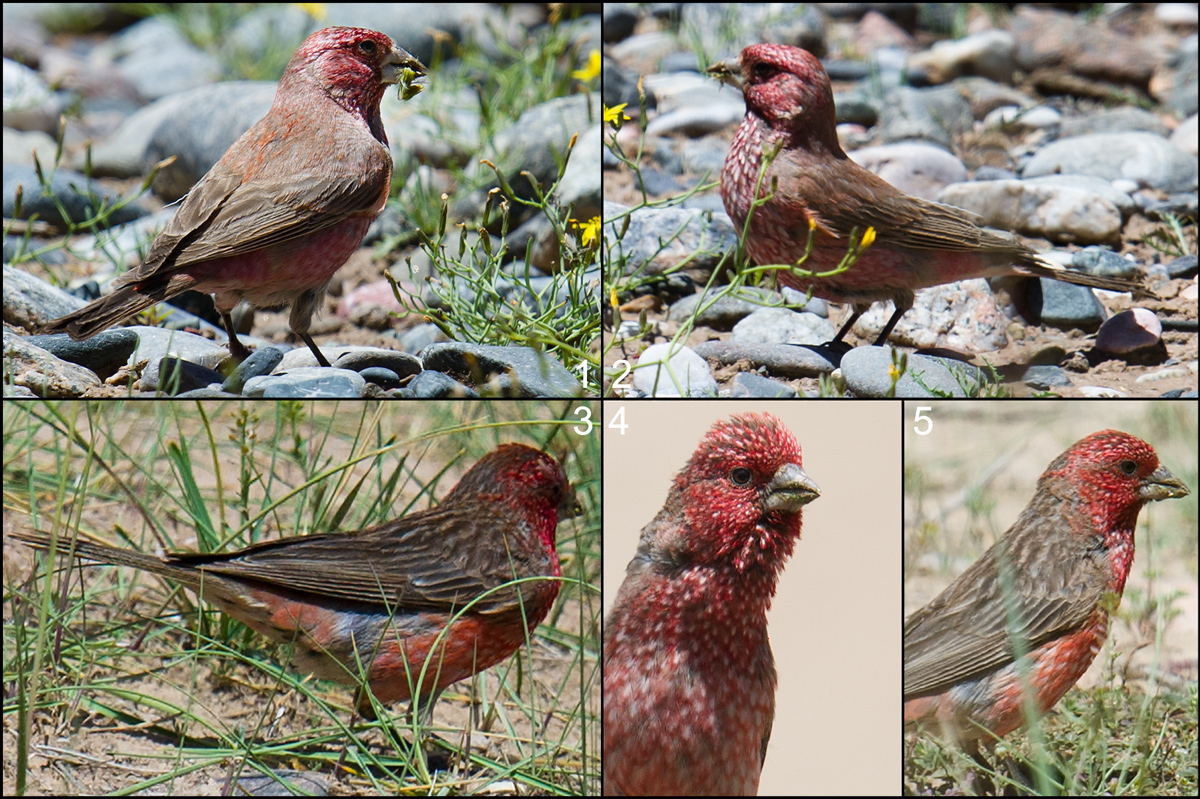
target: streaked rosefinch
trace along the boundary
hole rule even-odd
[[[130,566],[170,578],[199,593],[204,599],[271,640],[294,645],[295,664],[302,670],[344,684],[358,684],[361,661],[371,693],[383,704],[411,699],[415,685],[422,706],[429,709],[443,689],[512,656],[549,612],[559,592],[556,529],[559,520],[576,514],[575,496],[559,463],[552,457],[525,445],[505,444],[479,460],[437,506],[363,531],[303,536],[261,543],[231,553],[174,555],[161,558],[78,539],[74,555],[101,563]],[[38,549],[48,549],[51,537],[41,532],[13,532],[11,536]],[[364,715],[373,716],[369,697],[359,694],[358,708]],[[60,537],[58,551],[67,552],[71,542]]]
[[[801,533],[801,508],[820,494],[803,470],[800,446],[778,419],[766,414],[745,414],[715,425],[676,478],[660,513],[642,530],[639,545],[605,626],[603,648],[603,792],[608,795],[755,795],[774,716],[776,673],[766,627],[766,613],[774,596],[778,576]]]
[[[264,309],[291,305],[290,327],[324,367],[329,364],[307,331],[332,277],[358,247],[388,198],[393,164],[380,114],[380,104],[386,85],[399,82],[405,69],[424,76],[426,67],[382,33],[361,28],[331,27],[314,33],[298,49],[284,71],[270,112],[238,139],[187,196],[181,208],[152,245],[145,262],[113,281],[114,291],[75,312],[45,324],[40,333],[68,333],[74,340],[86,339],[139,312],[191,289],[213,294],[227,332],[232,356],[243,360],[249,353],[237,337],[230,314],[240,300]]]
[[[1039,713],[1049,711],[1086,671],[1106,638],[1109,613],[1121,596],[1134,558],[1134,532],[1139,512],[1147,502],[1186,496],[1190,490],[1164,466],[1148,443],[1125,433],[1105,430],[1082,439],[1053,461],[1039,479],[1035,495],[1010,529],[978,560],[927,605],[911,615],[904,625],[904,716],[907,730],[921,725],[939,729],[965,745],[986,744],[1026,723],[1021,674],[1024,670]],[[1021,669],[1015,654],[1019,648],[1029,653]]]
[[[1125,291],[1136,288],[1132,282],[1069,271],[1045,259],[1007,233],[980,227],[968,211],[908,196],[848,158],[837,140],[833,97],[828,75],[817,57],[800,48],[770,43],[746,47],[739,57],[710,67],[709,73],[744,90],[747,113],[735,137],[721,173],[721,192],[725,208],[741,236],[755,196],[771,198],[755,210],[743,246],[759,265],[792,265],[804,256],[813,223],[813,250],[801,268],[812,273],[834,270],[847,254],[850,235],[874,229],[874,241],[847,271],[830,277],[816,277],[780,270],[781,283],[828,300],[852,304],[854,312],[833,340],[840,342],[858,318],[873,302],[892,300],[896,309],[874,343],[882,345],[903,314],[912,307],[916,289],[980,277],[1015,275],[1046,277],[1080,285]],[[758,185],[765,154],[777,146],[781,148]]]

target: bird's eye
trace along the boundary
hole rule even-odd
[[[754,77],[761,80],[767,80],[775,74],[776,70],[774,65],[766,63],[756,63],[753,68]]]
[[[1129,476],[1133,476],[1138,471],[1138,464],[1132,460],[1124,460],[1119,465],[1119,467],[1123,473]]]
[[[746,486],[751,482],[752,474],[749,469],[743,467],[739,467],[732,470],[730,474],[730,478],[733,483],[738,486]]]
[[[371,55],[375,54],[376,50],[376,42],[369,40],[365,40],[359,43],[360,50],[365,53]]]

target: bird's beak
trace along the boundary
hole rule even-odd
[[[807,475],[799,465],[790,463],[779,468],[766,488],[766,497],[765,506],[768,511],[776,511],[797,512],[805,505],[820,496],[820,489]]]
[[[706,73],[723,83],[735,87],[738,91],[743,91],[743,74],[740,55],[712,65],[706,69]]]
[[[1156,471],[1140,482],[1138,489],[1139,496],[1146,501],[1156,501],[1187,496],[1190,492],[1186,485],[1176,477],[1164,466],[1160,466]]]
[[[414,76],[424,76],[428,74],[428,69],[414,56],[402,48],[397,46],[385,59],[383,65],[384,83],[394,83],[399,81],[402,73],[405,69],[411,70]]]
[[[409,100],[424,89],[424,85],[415,83],[415,78],[428,75],[428,69],[414,56],[398,46],[386,58],[383,65],[383,84],[399,84],[399,94],[402,100]]]
[[[568,489],[558,507],[557,517],[560,522],[582,515],[583,511],[582,505],[579,501],[573,488]]]

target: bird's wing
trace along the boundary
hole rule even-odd
[[[247,253],[304,237],[334,226],[351,216],[378,214],[387,198],[392,170],[390,152],[359,123],[345,120],[326,129],[309,119],[291,120],[285,126],[270,114],[241,137],[187,195],[178,212],[154,242],[144,263],[121,277],[125,284],[170,272],[200,262]],[[284,126],[289,130],[286,136],[275,135],[270,131]]]
[[[508,547],[471,545],[480,538],[478,510],[443,505],[413,514],[383,525],[354,533],[315,535],[260,544],[228,555],[190,555],[173,557],[174,561],[196,566],[207,572],[257,581],[271,586],[343,600],[393,606],[408,610],[455,611],[489,590],[515,578],[549,574],[549,557],[508,551]],[[475,606],[478,612],[499,612],[514,608],[522,595],[517,586],[493,592]],[[499,518],[488,521],[495,525],[523,523]],[[505,543],[514,536],[504,535]]]
[[[906,620],[904,628],[904,699],[940,693],[958,682],[970,679],[1015,662],[1010,632],[1024,640],[1027,651],[1087,624],[1103,596],[1102,578],[1105,555],[1098,540],[1081,546],[1082,551],[1067,558],[1063,553],[1040,550],[1059,545],[1068,537],[1045,529],[1063,522],[1053,518],[1040,519],[1023,515],[1012,530],[936,598]],[[1005,545],[1022,551],[1022,566],[1015,563],[1002,576],[997,564]],[[1007,597],[1011,597],[1018,610],[1015,620],[1009,617]],[[1012,535],[1020,527],[1019,544]]]
[[[808,157],[800,151],[783,149],[778,156],[778,167],[772,166],[771,176],[779,175],[777,198],[803,198],[802,202],[823,232],[843,239],[856,229],[860,236],[869,226],[876,229],[876,243],[919,249],[970,251],[983,247],[1012,248],[1015,256],[1025,250],[1013,237],[980,226],[975,215],[965,210],[906,195],[873,173],[847,158],[836,173],[828,168],[814,169]]]

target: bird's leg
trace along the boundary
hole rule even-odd
[[[972,739],[966,746],[964,750],[966,755],[980,767],[981,771],[974,772],[972,776],[974,783],[972,787],[976,795],[994,795],[996,790],[995,785],[990,776],[995,767],[990,763],[984,755],[978,740]]]
[[[242,344],[238,338],[233,321],[229,312],[222,311],[221,314],[222,321],[227,333],[229,341],[229,349],[232,357],[239,362],[243,361],[250,356],[251,351]]]
[[[291,329],[309,348],[314,355],[319,365],[323,367],[330,367],[330,363],[324,356],[308,332],[311,324],[312,316],[324,293],[324,287],[317,291],[310,290],[303,293],[294,300],[289,319]]]
[[[887,343],[887,340],[894,327],[911,306],[907,307],[898,304],[894,312],[874,342],[874,346],[881,346]]]
[[[881,346],[886,343],[889,335],[902,316],[912,307],[913,301],[911,296],[894,300],[896,309],[874,342],[874,346]],[[840,343],[856,322],[870,307],[870,303],[862,304],[856,303],[852,306],[853,312],[849,318],[843,325],[831,343]]]
[[[431,731],[435,705],[442,692],[438,691],[431,695],[411,700],[407,722],[420,732],[420,740],[414,740],[414,752],[416,757],[420,758],[423,776],[429,774],[431,769],[435,771],[448,771],[451,766],[450,756],[439,748],[434,741],[435,736]],[[465,749],[469,750],[469,740]]]
[[[330,367],[331,365],[327,359],[323,355],[310,335],[306,333],[296,333],[308,347],[314,355],[320,366],[325,367]]]
[[[429,775],[431,766],[434,770],[447,770],[450,764],[447,756],[437,748],[432,739],[431,727],[438,694],[411,701],[403,726],[419,731],[413,743],[413,755],[419,762],[414,762],[414,767],[423,778]],[[356,690],[354,697],[355,714],[368,720],[375,721],[378,717],[364,686]],[[398,727],[388,724],[385,733],[398,745],[402,739]],[[345,751],[338,762],[339,767],[344,761]]]
[[[838,343],[842,342],[845,336],[851,329],[856,321],[859,319],[866,309],[858,306],[854,306],[850,317],[843,325],[834,338],[831,343]]]
[[[365,693],[367,689],[362,685],[354,692],[354,708],[349,723],[352,728],[358,717],[362,716],[366,721],[377,721],[377,715],[369,698]],[[349,748],[348,742],[343,748],[334,766],[334,774],[341,780],[354,776],[345,766]]]
[[[902,316],[913,307],[915,297],[912,291],[897,291],[892,298],[895,309],[893,314],[876,339],[873,345],[880,346],[886,344],[889,335]]]

